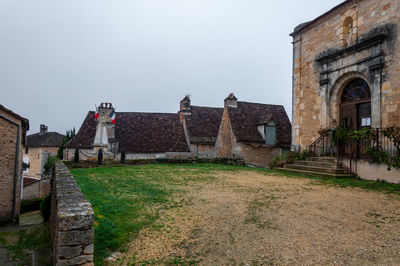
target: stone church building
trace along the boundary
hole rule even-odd
[[[297,26],[292,34],[293,40],[293,124],[292,145],[304,148],[311,144],[318,136],[318,130],[336,125],[341,126],[347,121],[355,129],[364,126],[379,128],[400,125],[400,37],[399,33],[400,19],[400,1],[377,0],[348,0],[335,7],[326,13],[311,21]]]
[[[293,113],[292,144],[295,149],[305,149],[318,138],[320,129],[340,127],[345,127],[358,130],[365,127],[377,129],[400,125],[400,37],[399,33],[400,19],[400,1],[380,0],[347,0],[313,20],[297,26],[291,34],[293,38]]]
[[[280,156],[286,151],[290,149],[291,133],[291,125],[283,106],[243,102],[237,100],[232,93],[225,100],[224,108],[196,106],[192,105],[190,99],[187,95],[180,103],[180,109],[178,113],[156,113],[116,112],[110,103],[101,104],[97,112],[89,111],[81,127],[75,137],[70,140],[66,146],[65,159],[71,160],[79,148],[79,159],[86,160],[96,160],[100,149],[106,158],[117,160],[124,151],[126,159],[185,158],[203,158],[230,157],[243,158],[247,163],[259,166],[266,166],[276,156]],[[115,112],[115,123],[111,120]]]

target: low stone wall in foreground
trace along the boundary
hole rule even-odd
[[[56,162],[54,177],[52,181],[52,207],[50,221],[53,245],[53,257],[55,265],[93,265],[94,243],[94,230],[93,226],[94,220],[94,213],[91,204],[85,197],[81,191],[72,175],[62,161]]]

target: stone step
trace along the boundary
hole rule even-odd
[[[337,161],[337,159],[332,157],[307,157],[306,160],[309,161],[314,161],[325,162],[336,163]]]
[[[299,160],[297,161],[296,161],[292,164],[301,165],[317,166],[321,167],[336,168],[340,168],[341,166],[341,164],[336,162],[335,163],[329,162],[311,161],[303,160]]]
[[[302,170],[298,169],[280,168],[273,168],[276,170],[282,172],[290,173],[294,173],[312,176],[322,177],[329,178],[334,178],[332,179],[341,178],[351,178],[355,177],[349,174],[342,174],[326,173],[310,171]]]
[[[301,170],[317,172],[326,173],[343,174],[347,174],[347,169],[334,167],[330,168],[331,167],[312,166],[308,165],[288,164],[287,164],[283,167],[291,169],[297,169]]]

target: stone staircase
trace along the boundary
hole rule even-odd
[[[304,160],[300,160],[296,161],[292,164],[287,164],[282,168],[275,168],[275,170],[292,173],[296,173],[315,176],[330,178],[346,178],[353,177],[353,175],[349,174],[347,169],[343,167],[340,163],[337,162],[336,158],[326,157],[309,157]]]

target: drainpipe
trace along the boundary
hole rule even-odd
[[[16,220],[16,201],[18,173],[19,159],[19,151],[20,137],[20,133],[21,127],[19,124],[12,120],[7,117],[0,114],[0,117],[13,124],[18,127],[17,128],[16,148],[16,154],[14,172],[14,181],[13,192],[12,211],[12,217],[14,223]]]

